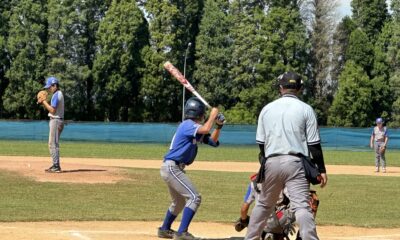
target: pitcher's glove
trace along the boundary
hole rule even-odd
[[[225,116],[221,113],[218,113],[215,119],[216,121],[217,129],[221,129],[222,128],[224,124],[226,119],[225,120]]]
[[[380,154],[384,154],[386,149],[386,146],[380,146],[379,148],[379,152]]]
[[[244,220],[240,218],[236,221],[234,226],[236,231],[239,232],[241,231],[248,226],[250,218],[248,215],[247,218]]]
[[[41,104],[42,102],[47,100],[48,94],[48,92],[46,90],[42,90],[38,92],[37,97],[37,104]]]

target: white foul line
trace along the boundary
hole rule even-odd
[[[90,240],[92,239],[83,235],[79,232],[77,231],[69,231],[71,235],[78,238],[82,240]]]

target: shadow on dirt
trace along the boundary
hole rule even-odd
[[[83,172],[103,172],[108,170],[98,169],[74,169],[72,170],[62,170],[62,173],[68,173]]]
[[[244,237],[230,237],[228,238],[202,238],[202,240],[244,240]]]

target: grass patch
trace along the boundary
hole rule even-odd
[[[162,159],[168,150],[169,145],[165,144],[123,143],[108,143],[78,142],[65,141],[61,143],[61,157],[78,157],[101,158],[148,159]],[[198,155],[195,161],[238,161],[249,162],[258,161],[258,148],[256,145],[252,146],[242,145],[237,146],[231,145],[222,145],[218,148],[214,148],[204,145],[200,145]],[[349,165],[374,166],[374,155],[373,151],[354,151],[332,150],[324,150],[325,163],[333,165]],[[47,142],[37,141],[3,141],[0,141],[0,155],[17,156],[48,156]],[[386,152],[387,163],[388,167],[393,166],[400,166],[400,162],[394,160],[400,158],[400,150],[389,150]]]
[[[157,221],[161,223],[170,201],[167,189],[159,174],[159,170],[139,169],[128,169],[129,180],[115,184],[77,184],[55,183],[42,183],[7,172],[0,172],[0,221],[65,221],[69,220],[82,221],[90,220],[105,221],[114,220]],[[367,227],[400,227],[400,206],[398,202],[400,192],[395,190],[400,187],[399,178],[391,177],[357,176],[332,175],[329,184],[325,189],[316,188],[321,202],[317,217],[317,223],[321,225],[347,225]],[[189,176],[203,196],[202,204],[193,221],[204,221],[233,222],[239,217],[239,213],[248,182],[249,173],[234,173],[199,171],[188,171]]]
[[[400,206],[398,202],[400,194],[397,190],[400,186],[399,177],[385,177],[363,176],[341,175],[331,175],[326,189],[320,190],[316,189],[318,193],[321,203],[317,215],[317,220],[318,224],[349,225],[364,227],[375,227],[392,228],[400,226]]]

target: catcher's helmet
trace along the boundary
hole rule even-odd
[[[201,117],[205,114],[205,104],[202,102],[196,97],[192,97],[187,100],[184,111],[185,119],[197,119]]]

